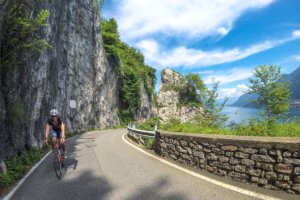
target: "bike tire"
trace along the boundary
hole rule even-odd
[[[55,157],[54,155],[54,168],[56,175],[58,179],[61,179],[62,175],[62,164],[60,160],[58,153]]]

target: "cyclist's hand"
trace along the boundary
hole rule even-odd
[[[63,145],[65,142],[65,138],[61,137],[63,138],[60,138],[60,141]]]

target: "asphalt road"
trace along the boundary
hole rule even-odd
[[[145,200],[149,199],[154,200],[158,199],[167,200],[213,200],[217,199],[222,200],[246,200],[255,198],[235,192],[214,184],[195,177],[169,166],[138,151],[123,141],[121,136],[128,131],[122,128],[117,130],[111,130],[87,133],[74,138],[68,141],[68,158],[66,161],[66,171],[64,177],[59,181],[56,176],[53,169],[52,156],[49,156],[22,185],[13,196],[12,199],[25,200],[41,199],[42,200],[54,199],[69,200],[97,200],[101,199],[110,200]]]

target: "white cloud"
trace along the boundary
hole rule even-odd
[[[176,0],[142,0],[122,0],[118,1],[114,0],[117,7],[117,19],[121,35],[126,41],[143,37],[158,33],[163,33],[167,35],[182,34],[192,37],[203,38],[209,36],[219,35],[223,36],[227,34],[232,27],[235,21],[246,11],[258,9],[265,7],[271,4],[275,0],[253,0],[249,1],[239,0],[233,0],[229,1],[219,0],[210,1],[204,0],[192,0],[188,1]]]
[[[227,35],[230,30],[231,29],[227,29],[224,27],[222,27],[217,30],[218,32],[219,33],[223,36]]]
[[[159,49],[159,44],[154,40],[151,39],[147,40],[143,40],[136,45],[145,53],[146,59],[148,58],[149,60],[156,59],[157,55],[160,50]]]
[[[220,50],[204,51],[200,49],[190,49],[183,46],[174,48],[174,49],[163,51],[160,46],[155,40],[151,39],[146,39],[141,41],[137,43],[137,46],[142,52],[145,56],[146,62],[154,66],[165,67],[178,67],[182,66],[187,67],[198,67],[214,65],[224,63],[231,62],[242,59],[254,54],[270,49],[285,43],[300,38],[294,37],[294,31],[291,37],[282,39],[270,41],[264,41],[260,43],[241,49],[242,48],[235,48],[224,50]]]
[[[244,94],[245,90],[246,92],[248,88],[248,86],[244,84],[239,84],[241,85],[237,85],[237,87],[233,88],[226,88],[220,89],[220,90],[219,94],[218,99],[224,99],[226,97],[231,98],[235,98],[239,97],[243,94]]]
[[[252,76],[252,69],[246,68],[233,68],[232,70],[226,71],[217,72],[213,75],[211,75],[205,78],[204,81],[207,84],[211,84],[213,79],[220,82],[220,84],[224,84],[233,82],[247,79]]]
[[[292,36],[296,38],[300,38],[300,30],[295,30],[297,31],[293,31]]]
[[[297,61],[300,61],[300,55],[296,55],[295,58]]]
[[[206,70],[198,72],[201,76],[206,75],[212,74],[215,72],[212,70]]]

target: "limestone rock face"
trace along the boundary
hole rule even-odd
[[[6,172],[6,168],[5,164],[3,160],[4,155],[4,151],[3,146],[4,148],[4,142],[6,141],[5,126],[4,127],[5,122],[5,118],[6,112],[3,94],[2,93],[0,89],[0,174]],[[3,21],[3,17],[7,8],[9,1],[7,0],[0,0],[0,41],[2,40],[3,34],[1,30],[2,30]],[[0,66],[1,68],[1,64],[0,62]],[[1,44],[0,46],[1,48]],[[1,73],[0,76],[1,77]],[[0,79],[1,82],[1,78]]]
[[[99,8],[95,0],[58,1],[46,0],[41,1],[25,0],[29,14],[37,13],[42,9],[47,9],[50,14],[47,20],[48,25],[40,30],[40,37],[47,40],[52,47],[41,54],[29,51],[22,55],[18,55],[22,63],[22,67],[8,66],[4,69],[9,69],[7,73],[2,75],[2,69],[0,64],[1,80],[0,101],[0,163],[3,155],[9,156],[23,151],[24,149],[39,146],[42,142],[46,121],[52,108],[56,108],[60,113],[61,118],[65,122],[67,131],[84,131],[96,128],[103,128],[119,124],[117,110],[120,105],[119,96],[119,85],[120,81],[114,65],[107,60],[103,46],[100,24]],[[153,96],[147,93],[142,83],[141,88],[141,106],[135,117],[139,120],[147,119],[154,114]],[[7,28],[5,21],[7,12],[14,1],[10,0],[0,0],[0,46],[12,38],[7,38]]]
[[[179,91],[176,90],[176,87],[181,86],[179,85],[184,84],[183,78],[181,75],[174,71],[170,69],[166,69],[162,71],[161,76],[161,84],[157,99],[157,114],[159,118],[160,118],[162,122],[167,122],[170,118],[174,118],[179,120],[182,122],[188,122],[193,120],[194,118],[199,112],[202,113],[202,109],[190,106],[186,106],[180,105],[180,95]]]
[[[152,94],[148,94],[145,89],[144,82],[143,84],[142,82],[140,91],[141,97],[141,102],[140,109],[139,109],[137,114],[135,118],[136,118],[137,121],[144,121],[152,117],[155,113],[155,108],[153,102],[153,96]]]
[[[8,72],[5,82],[9,87],[1,88],[0,102],[1,114],[9,109],[11,113],[17,109],[21,118],[20,122],[14,124],[5,122],[5,133],[0,133],[7,138],[1,139],[1,149],[5,151],[7,155],[22,151],[24,148],[37,146],[41,143],[48,114],[51,108],[57,108],[66,125],[67,131],[84,131],[89,129],[106,127],[119,124],[117,112],[118,104],[118,77],[113,68],[108,62],[104,54],[102,38],[100,31],[100,19],[99,12],[95,0],[77,1],[50,1],[52,0],[39,1],[27,0],[32,2],[33,11],[37,11],[41,9],[48,9],[50,14],[48,21],[49,25],[42,30],[44,38],[49,42],[52,47],[44,53],[29,57],[25,64],[21,69],[15,68]],[[7,5],[10,0],[0,0],[0,5]],[[13,105],[16,107],[12,109],[8,107]],[[6,31],[0,28],[0,32]],[[73,105],[71,109],[70,105],[71,101]],[[1,8],[0,16],[3,13]],[[3,119],[0,118],[2,124]]]
[[[163,87],[169,85],[179,86],[181,83],[181,81],[183,77],[181,75],[174,71],[170,69],[164,69],[161,73],[161,83],[162,83],[161,87]]]

